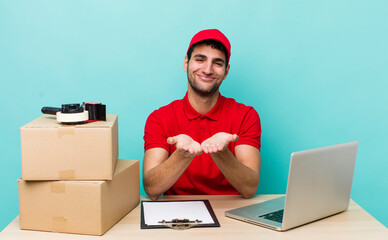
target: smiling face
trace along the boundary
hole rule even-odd
[[[188,79],[189,84],[188,91],[193,92],[201,96],[207,97],[208,96],[212,96],[219,91],[219,87],[228,74],[229,68],[229,63],[226,67],[226,58],[225,53],[220,50],[214,48],[213,47],[204,43],[196,45],[193,51],[189,60],[187,56],[185,58],[184,65],[184,69],[187,73]]]

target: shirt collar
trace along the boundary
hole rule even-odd
[[[189,120],[193,120],[200,117],[206,117],[213,120],[217,121],[219,119],[223,106],[225,99],[220,93],[216,104],[208,113],[204,114],[203,115],[197,112],[191,105],[188,99],[188,95],[187,92],[185,96],[183,99],[183,109],[185,113],[185,114]]]

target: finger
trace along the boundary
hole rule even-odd
[[[207,149],[209,154],[214,152],[214,147],[211,145],[209,145]]]
[[[203,152],[208,153],[208,147],[205,145],[201,145]]]
[[[175,137],[170,137],[167,139],[167,143],[171,145],[174,144],[176,144],[177,141]]]
[[[238,135],[237,134],[233,134],[232,136],[231,134],[228,140],[230,142],[236,142],[238,139]]]
[[[218,147],[217,146],[213,146],[212,148],[212,152],[215,153],[217,152]]]
[[[217,149],[218,151],[222,151],[224,148],[224,146],[220,145],[218,145]]]
[[[237,134],[233,134],[233,140],[234,142],[238,141],[239,137]]]
[[[190,154],[195,154],[195,149],[189,148],[188,150]]]
[[[207,148],[203,148],[203,152],[205,153],[209,153],[208,149]]]
[[[199,148],[197,154],[197,155],[201,155],[203,152],[202,148]]]
[[[205,142],[203,142],[200,144],[200,148],[202,149],[202,151],[206,152],[204,151],[206,146],[205,147]]]
[[[199,149],[195,149],[194,154],[196,155],[200,155],[202,153],[202,149],[200,147]]]

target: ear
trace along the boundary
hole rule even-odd
[[[229,63],[225,70],[225,74],[223,80],[226,78],[229,72],[230,66],[230,65]]]
[[[184,59],[184,63],[183,68],[184,66],[184,71],[187,72],[188,62],[188,56],[186,55]]]

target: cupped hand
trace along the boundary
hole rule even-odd
[[[172,145],[173,144],[179,152],[181,154],[186,157],[194,157],[203,153],[203,151],[200,144],[192,139],[189,135],[182,134],[172,137],[167,138],[167,143]]]
[[[220,152],[225,150],[230,142],[235,142],[238,140],[238,136],[235,134],[231,134],[223,132],[219,132],[221,133],[217,133],[211,137],[204,141],[203,141],[201,145],[203,152],[208,153],[215,153]]]

